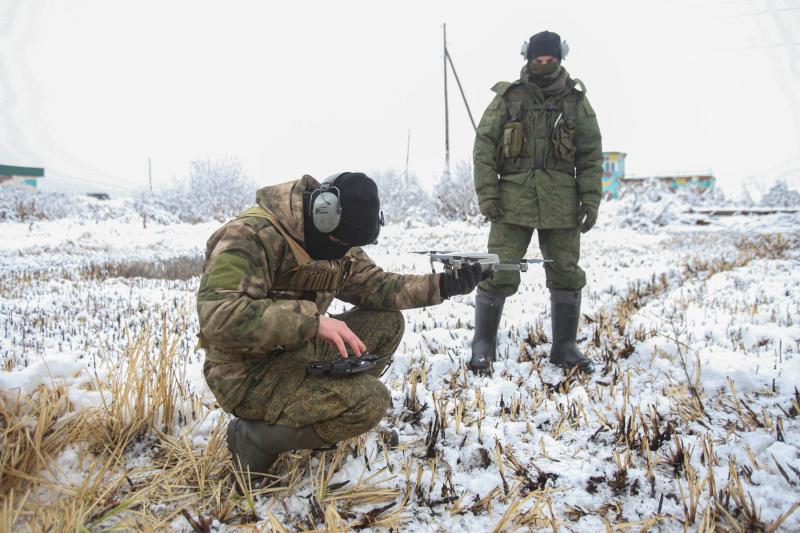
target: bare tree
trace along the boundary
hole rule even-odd
[[[230,156],[226,156],[214,159],[209,157],[192,161],[186,186],[187,199],[191,204],[181,218],[186,221],[195,222],[202,220],[213,220],[224,221],[233,217],[255,201],[255,187],[253,183],[246,175],[238,158]]]
[[[377,184],[381,200],[381,208],[384,213],[387,222],[401,222],[415,220],[430,222],[434,216],[434,205],[429,193],[422,188],[416,176],[412,174],[406,175],[396,170],[392,169],[383,171],[374,171],[369,174]]]
[[[477,197],[474,188],[473,174],[471,165],[463,160],[459,160],[454,173],[444,173],[434,186],[433,196],[440,216],[448,220],[461,220],[475,222],[480,221],[480,214]]]
[[[147,190],[140,190],[134,200],[134,208],[145,221],[168,224],[179,221],[193,223],[215,220],[222,222],[229,220],[255,202],[255,185],[246,175],[239,159],[232,156],[198,159],[191,162],[188,176],[161,187],[155,194]]]
[[[760,205],[767,207],[795,207],[800,206],[800,194],[795,190],[789,188],[785,181],[779,179],[760,200]]]

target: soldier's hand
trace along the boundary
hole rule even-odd
[[[479,282],[491,276],[492,271],[484,273],[479,263],[468,263],[463,265],[457,271],[447,271],[441,274],[439,283],[441,296],[445,299],[457,294],[463,295],[468,294],[473,291]]]
[[[588,232],[595,224],[598,218],[598,208],[587,204],[582,204],[579,208],[578,223],[581,227],[581,232],[584,233]]]
[[[316,337],[323,341],[331,344],[336,347],[341,357],[347,358],[348,356],[346,345],[349,345],[356,356],[360,357],[362,353],[366,351],[366,346],[353,331],[352,332],[345,322],[325,316],[320,316],[319,321],[319,328]]]
[[[499,204],[499,200],[492,198],[480,202],[479,207],[481,214],[485,216],[489,221],[494,222],[500,219],[503,215],[503,211]]]

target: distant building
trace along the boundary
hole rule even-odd
[[[44,177],[44,168],[12,166],[0,164],[0,185],[11,184],[16,184],[23,185],[35,188],[37,187],[38,180]]]
[[[705,174],[686,173],[667,175],[645,176],[625,176],[625,161],[627,154],[620,152],[604,152],[602,188],[605,199],[614,199],[619,198],[622,191],[627,187],[640,187],[652,180],[666,185],[668,189],[674,192],[680,189],[688,189],[700,193],[713,188],[715,184],[715,177],[709,173]]]
[[[618,152],[603,152],[603,175],[602,184],[604,197],[614,199],[619,198],[622,181],[625,175],[625,163],[626,153]]]

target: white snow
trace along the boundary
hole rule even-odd
[[[580,346],[595,359],[599,371],[584,383],[575,383],[565,392],[547,392],[564,379],[564,374],[545,362],[549,344],[524,341],[533,328],[550,335],[549,296],[541,268],[524,274],[519,293],[507,300],[499,337],[499,358],[492,377],[462,376],[458,370],[468,357],[474,319],[474,295],[454,298],[437,307],[406,311],[406,333],[385,380],[392,392],[393,404],[387,416],[405,446],[388,454],[395,466],[424,455],[428,426],[435,418],[435,395],[444,403],[448,421],[439,443],[435,478],[426,469],[421,484],[424,497],[435,500],[444,494],[445,472],[450,470],[455,491],[467,508],[502,483],[495,455],[496,442],[518,459],[535,478],[538,471],[555,475],[545,486],[560,490],[551,495],[555,515],[573,531],[595,531],[603,527],[603,512],[610,521],[637,521],[655,517],[663,494],[661,531],[682,531],[683,512],[677,485],[666,462],[676,443],[671,439],[652,452],[658,474],[652,490],[641,455],[633,453],[626,485],[616,494],[608,482],[615,474],[614,452],[624,457],[628,448],[614,436],[617,413],[632,418],[657,413],[665,421],[678,422],[689,385],[698,383],[707,417],[680,424],[684,449],[692,449],[689,463],[701,480],[711,468],[720,489],[728,478],[728,460],[752,469],[752,476],[742,478],[765,523],[775,519],[800,499],[800,480],[788,466],[800,470],[800,417],[788,415],[800,378],[800,253],[795,247],[800,236],[800,215],[712,217],[709,225],[694,225],[695,218],[674,215],[686,207],[673,199],[638,205],[605,203],[598,227],[583,237],[581,263],[587,275]],[[159,341],[165,318],[168,336],[179,339],[176,360],[188,388],[210,407],[214,400],[202,376],[202,353],[195,353],[197,321],[193,304],[198,278],[181,281],[135,278],[107,278],[82,274],[93,265],[200,256],[216,224],[143,225],[137,220],[68,220],[0,224],[0,333],[0,393],[21,396],[43,386],[65,386],[74,410],[102,406],[109,392],[96,389],[132,340],[147,327]],[[383,230],[380,243],[366,250],[385,270],[408,273],[430,272],[428,259],[410,252],[427,249],[484,251],[489,227],[452,223],[437,227],[415,224],[389,226]],[[429,506],[423,501],[410,500],[404,530],[492,530],[509,505],[500,498],[492,501],[491,511],[451,513],[452,503]],[[653,297],[644,297],[623,331],[634,347],[627,358],[615,358],[603,372],[608,355],[623,348],[602,337],[598,346],[593,342],[598,316],[610,316],[621,297],[637,284],[642,287],[664,276],[668,286]],[[686,262],[736,258],[739,240],[781,232],[794,243],[782,258],[762,258],[713,274],[684,275]],[[308,481],[281,506],[257,501],[257,512],[268,508],[279,519],[289,521],[306,512]],[[195,445],[207,442],[213,428],[229,416],[218,409],[206,409],[198,423],[180,427]],[[80,459],[70,447],[52,460],[62,468],[51,475],[61,482],[80,483]],[[415,398],[423,408],[419,426],[403,420],[411,373],[420,376]],[[732,399],[732,385],[736,393],[770,427],[745,426]],[[348,456],[333,481],[355,480],[364,475],[364,459]],[[713,467],[701,460],[704,434],[708,436],[721,463]],[[367,443],[377,469],[385,463],[371,432]],[[459,403],[468,408],[457,432],[454,413]],[[509,486],[518,483],[508,461],[502,468]],[[588,514],[567,520],[567,505],[584,509]],[[782,526],[787,531],[800,529],[800,512]],[[382,486],[404,489],[404,477],[389,478]],[[621,515],[599,508],[611,500],[620,504]],[[527,256],[539,256],[535,237]],[[782,420],[783,441],[774,427],[779,416]],[[786,481],[775,463],[781,464],[793,482]],[[189,530],[181,518],[172,524],[177,529]],[[478,425],[477,401],[486,412]],[[514,401],[525,408],[514,416]],[[658,215],[641,218],[649,208]],[[346,307],[337,302],[334,313]]]

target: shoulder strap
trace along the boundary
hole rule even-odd
[[[587,92],[587,90],[583,82],[579,79],[575,78],[574,80],[575,84],[574,88],[576,92],[580,93],[580,96],[583,97]]]
[[[249,217],[255,217],[264,219],[270,222],[277,231],[282,235],[289,245],[299,265],[305,264],[311,261],[311,257],[295,239],[290,236],[288,232],[279,221],[275,215],[260,206],[255,206],[246,210],[237,216],[237,219]]]
[[[494,86],[490,89],[497,94],[502,96],[513,86],[517,84],[517,82],[508,82],[503,81],[497,82]]]

